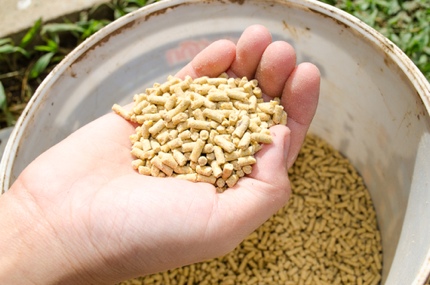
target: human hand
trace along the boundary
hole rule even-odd
[[[297,66],[293,48],[285,42],[273,42],[267,29],[261,26],[252,26],[246,29],[236,45],[226,40],[217,41],[196,56],[194,60],[180,71],[177,76],[217,76],[226,70],[230,76],[256,78],[267,97],[281,96],[281,101],[288,114],[288,126],[272,126],[273,143],[265,146],[256,155],[257,162],[251,174],[243,178],[233,187],[222,193],[217,193],[212,185],[185,181],[173,178],[158,178],[139,175],[131,166],[129,134],[134,133],[134,126],[113,113],[107,115],[85,126],[40,156],[24,170],[8,192],[0,198],[0,248],[5,247],[0,258],[0,283],[23,284],[83,283],[100,284],[111,283],[200,261],[222,255],[230,251],[288,201],[290,188],[287,171],[296,158],[316,109],[319,91],[319,71],[313,64],[305,63]]]

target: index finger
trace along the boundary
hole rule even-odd
[[[176,74],[177,77],[184,78],[187,74],[193,78],[197,78],[202,76],[217,77],[222,73],[228,70],[235,58],[236,51],[236,47],[234,43],[230,41],[226,40],[219,40],[212,43],[193,58],[193,60],[189,63]]]

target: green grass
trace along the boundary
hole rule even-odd
[[[139,8],[157,1],[158,0],[111,0],[111,1],[81,12],[76,20],[65,18],[58,22],[50,23],[43,23],[42,18],[36,21],[20,40],[16,42],[11,37],[0,39],[0,128],[13,126],[37,87],[51,70],[71,51],[83,41],[90,36],[111,22]]]
[[[333,5],[355,16],[363,21],[377,30],[393,42],[409,56],[422,72],[429,81],[430,79],[430,1],[426,0],[416,0],[410,1],[396,0],[324,0],[323,2]]]
[[[72,50],[84,40],[114,20],[132,11],[156,1],[136,0],[111,0],[111,1],[80,13],[78,19],[73,20],[66,18],[59,22],[51,23],[44,23],[41,18],[30,28],[20,40],[15,42],[10,38],[0,39],[0,128],[13,126],[37,87],[55,65],[59,62]],[[380,32],[392,41],[404,51],[425,75],[430,81],[430,24],[430,0],[414,0],[410,1],[394,0],[320,0],[326,3],[333,5],[359,18]]]

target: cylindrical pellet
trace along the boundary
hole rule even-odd
[[[203,130],[207,130],[207,131],[211,130],[210,122],[201,120],[197,120],[189,118],[187,121],[188,125],[188,127],[192,129]]]
[[[227,152],[229,152],[229,153],[235,150],[236,149],[235,145],[231,142],[227,140],[227,139],[220,135],[216,136],[215,135],[214,141],[215,143]]]
[[[203,140],[199,139],[196,142],[195,147],[192,149],[190,157],[190,160],[194,162],[198,162],[197,161],[201,154],[203,150],[205,143]]]
[[[232,133],[237,137],[242,138],[243,134],[245,133],[248,128],[250,123],[250,119],[249,116],[243,116],[238,122],[236,126],[236,128],[234,132]]]
[[[191,100],[187,98],[185,98],[173,109],[168,111],[163,119],[167,122],[171,121],[173,116],[185,111],[189,106],[191,104]]]

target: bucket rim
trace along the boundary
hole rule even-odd
[[[0,165],[0,194],[6,192],[10,186],[11,173],[17,152],[26,127],[29,123],[35,110],[44,100],[45,91],[49,89],[67,68],[80,60],[87,51],[95,48],[108,39],[119,30],[133,24],[136,20],[144,18],[148,20],[166,10],[185,5],[209,5],[214,2],[229,5],[242,5],[248,3],[275,3],[279,5],[298,7],[331,19],[342,25],[348,27],[386,54],[399,68],[403,76],[408,79],[418,95],[427,113],[426,117],[430,121],[430,84],[423,74],[406,54],[388,38],[356,17],[340,9],[316,0],[228,0],[211,0],[207,1],[195,0],[163,0],[143,7],[124,16],[110,23],[88,38],[66,56],[48,75],[38,87],[19,118],[7,142]],[[430,249],[427,253],[427,262],[421,266],[418,275],[415,279],[413,284],[423,284],[430,273]]]

